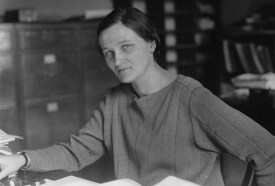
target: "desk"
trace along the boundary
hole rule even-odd
[[[26,185],[35,186],[37,182],[38,183],[40,184],[45,183],[45,179],[53,180],[57,180],[63,178],[67,176],[72,175],[72,173],[64,171],[58,171],[40,172],[23,171],[19,171],[19,178],[23,181],[23,185]]]

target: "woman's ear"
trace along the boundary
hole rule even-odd
[[[151,42],[150,45],[150,51],[153,53],[154,52],[156,48],[156,44],[155,40]]]

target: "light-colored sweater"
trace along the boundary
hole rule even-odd
[[[179,75],[175,81],[158,92],[139,98],[131,91],[130,85],[124,84],[112,89],[98,107],[89,121],[76,135],[72,135],[69,142],[34,151],[26,151],[32,160],[30,170],[43,171],[63,169],[71,171],[80,169],[92,163],[105,153],[109,152],[113,155],[116,178],[130,178],[144,185],[152,185],[171,175],[206,186],[224,186],[220,168],[220,153],[229,152],[244,160],[253,162],[253,168],[256,172],[256,178],[259,186],[275,186],[275,180],[274,162],[275,156],[275,138],[267,131],[248,117],[227,105],[196,81],[194,79]]]

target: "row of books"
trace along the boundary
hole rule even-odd
[[[252,73],[259,74],[263,74],[267,73],[275,71],[274,70],[273,65],[273,61],[271,53],[269,47],[261,44],[236,42],[228,39],[224,39],[226,40],[223,40],[223,48],[225,67],[227,73],[232,74]]]

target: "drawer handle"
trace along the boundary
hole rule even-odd
[[[54,54],[45,54],[43,58],[44,64],[52,64],[56,63],[56,55]]]
[[[56,102],[51,102],[47,104],[47,112],[54,112],[58,111],[59,107],[58,109],[58,103]]]

